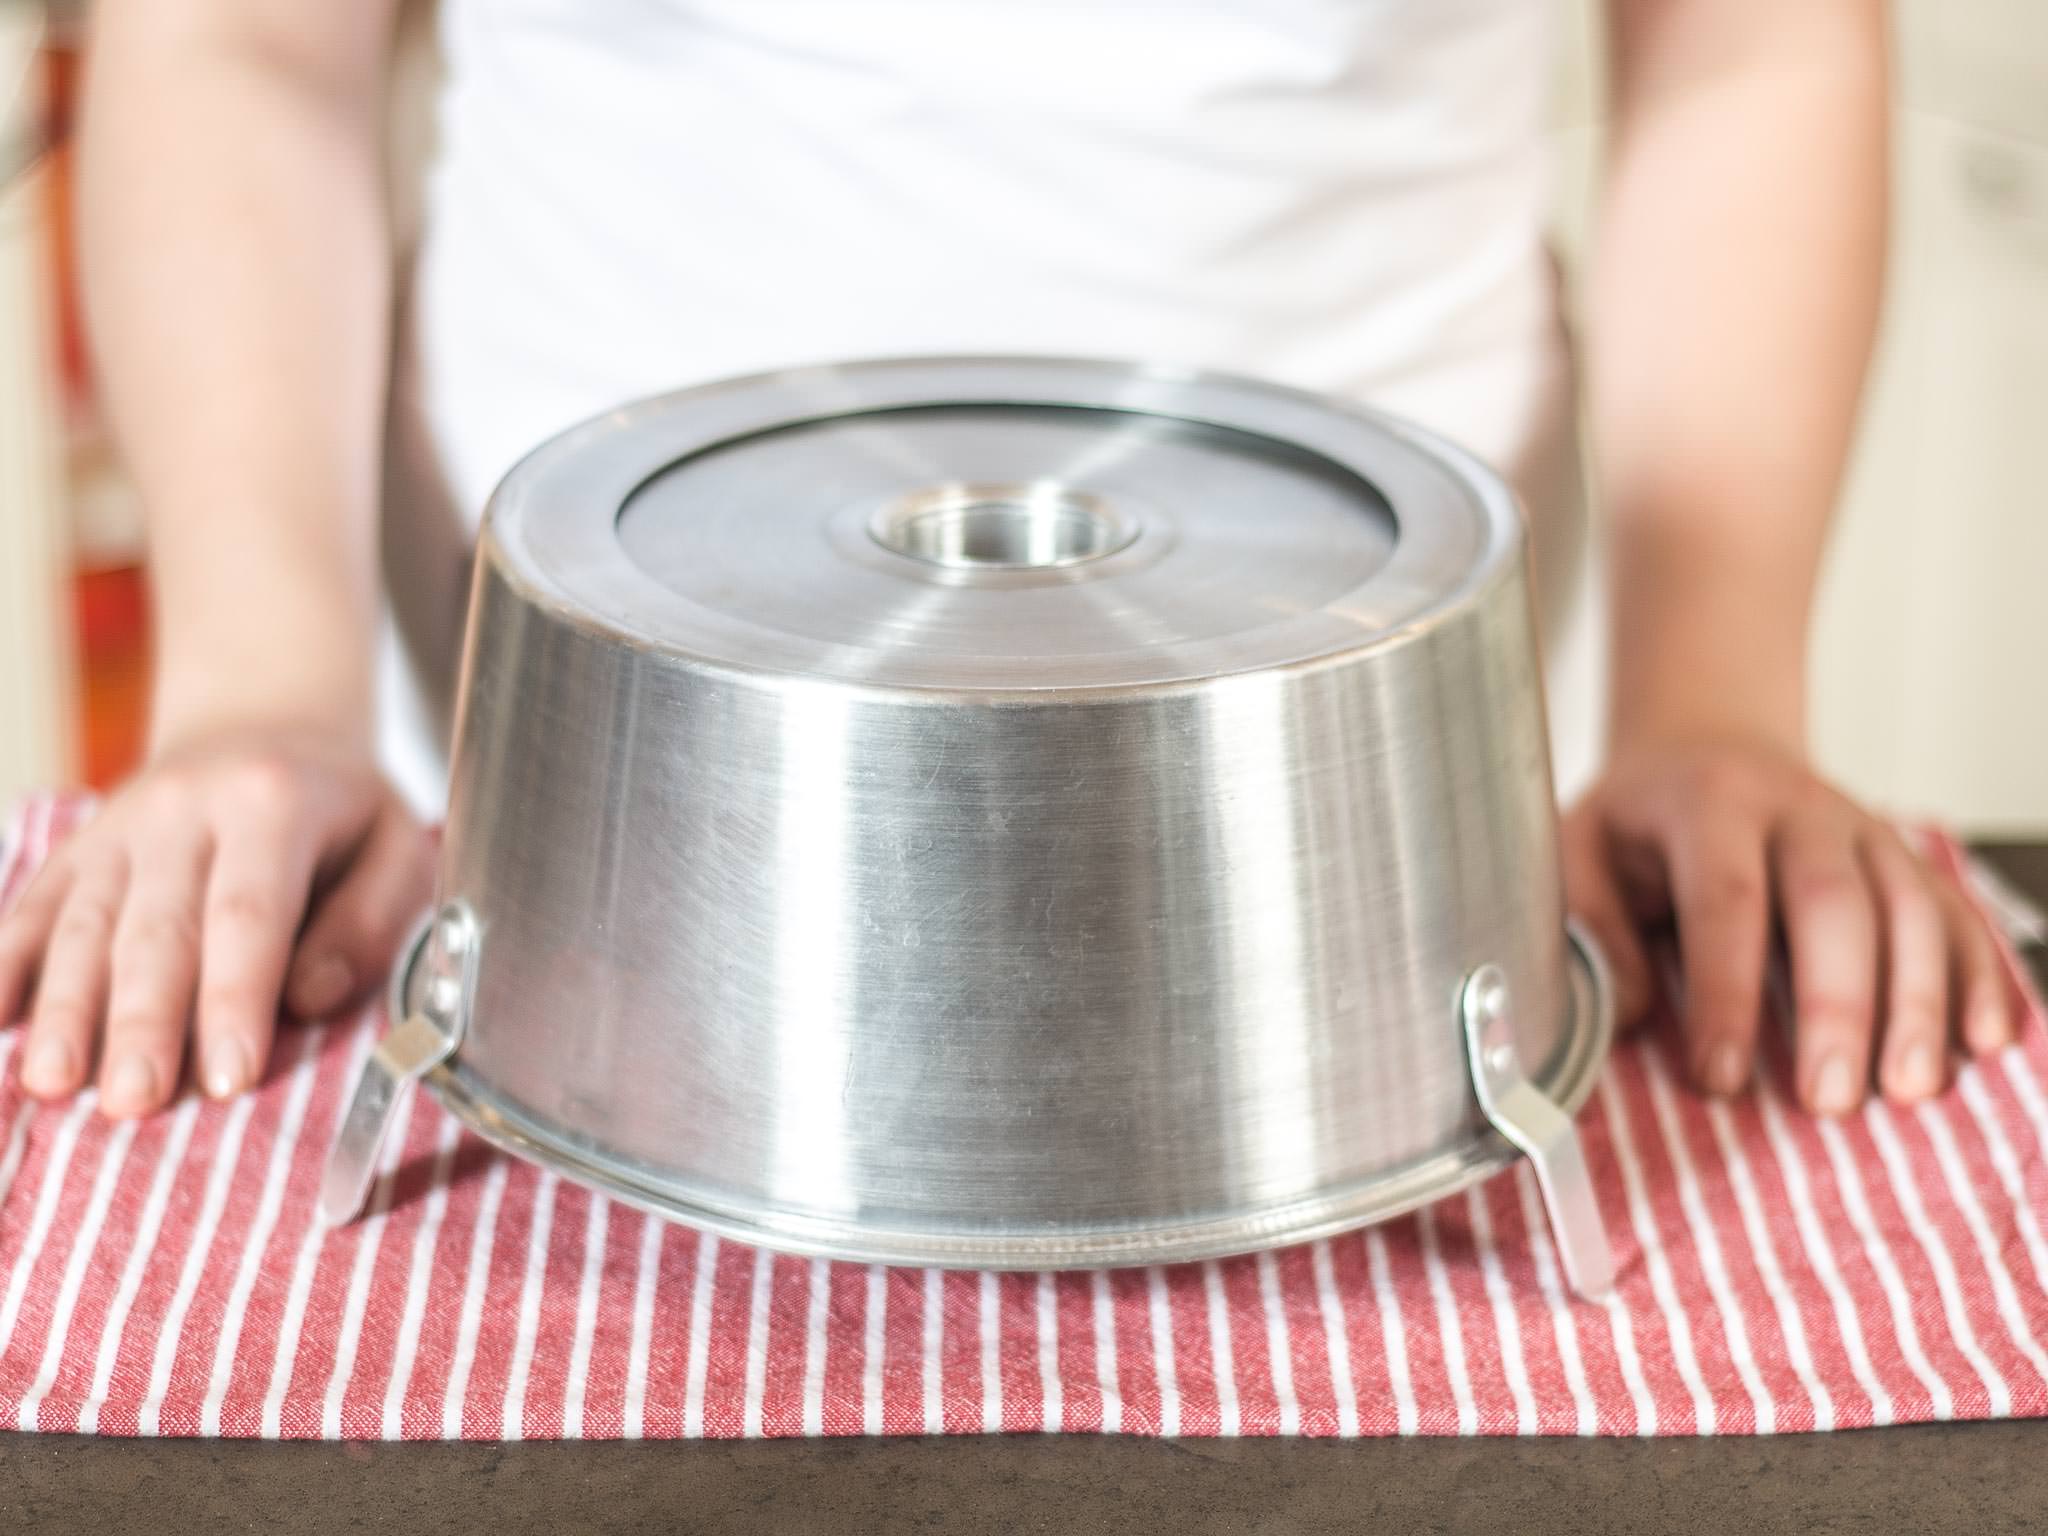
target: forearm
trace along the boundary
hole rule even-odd
[[[1879,0],[1616,0],[1616,143],[1595,259],[1591,349],[1592,434],[1603,499],[1610,512],[1615,659],[1612,726],[1617,740],[1726,730],[1798,750],[1803,745],[1805,640],[1815,577],[1853,428],[1882,285],[1886,184],[1886,51]]]
[[[376,116],[381,48],[359,12],[349,39],[292,34],[282,6],[109,0],[97,11],[81,147],[82,252],[88,313],[110,416],[146,510],[159,639],[153,734],[159,745],[220,721],[308,719],[367,738],[375,593],[375,485],[387,347],[389,278]]]

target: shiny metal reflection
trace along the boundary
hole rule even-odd
[[[1492,963],[1513,993],[1516,1064],[1550,1100],[1575,1106],[1605,1049],[1609,1017],[1594,967],[1567,940],[1521,526],[1505,487],[1464,453],[1384,417],[1279,387],[1170,370],[1048,359],[915,359],[805,370],[695,389],[608,414],[530,455],[493,498],[478,553],[440,886],[481,924],[472,1012],[435,1091],[486,1134],[647,1206],[777,1246],[873,1259],[1001,1266],[1146,1262],[1285,1242],[1440,1197],[1509,1155],[1477,1103],[1458,1006],[1464,977]]]
[[[950,484],[916,490],[883,505],[870,521],[870,533],[882,547],[929,563],[960,568],[1041,569],[1068,566],[1113,554],[1130,543],[1140,531],[1135,521],[1121,518],[1104,499],[1047,480],[1022,485]]]

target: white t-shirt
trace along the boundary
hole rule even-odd
[[[937,352],[1091,354],[1232,370],[1369,401],[1436,427],[1508,473],[1532,512],[1546,606],[1563,601],[1570,497],[1572,374],[1545,235],[1552,0],[442,0],[445,79],[423,240],[395,378],[387,569],[412,661],[388,673],[392,767],[422,804],[438,800],[443,771],[424,726],[444,715],[468,531],[504,470],[549,433],[626,399],[734,373],[865,356]]]

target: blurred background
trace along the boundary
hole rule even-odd
[[[1907,814],[1937,816],[1974,835],[2048,835],[2048,5],[2041,0],[1895,0],[1898,70],[1892,293],[1878,367],[1828,567],[1813,649],[1814,743],[1823,770],[1860,796]],[[140,751],[149,666],[141,519],[97,412],[71,275],[70,142],[85,5],[0,0],[0,802],[37,784],[116,782]],[[1584,250],[1602,146],[1600,0],[1553,0],[1569,13],[1555,108],[1558,243],[1570,263]],[[404,31],[392,149],[400,193],[430,151],[431,5],[419,0]],[[1768,231],[1729,230],[1730,241],[1770,237]]]

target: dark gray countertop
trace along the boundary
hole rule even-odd
[[[1467,1532],[1504,1536],[1611,1533],[1898,1532],[1910,1536],[2040,1531],[2048,1521],[2048,1425],[2003,1423],[1710,1441],[1153,1441],[1083,1437],[498,1445],[367,1445],[6,1438],[0,1447],[0,1530],[35,1532],[392,1531],[414,1536],[473,1531],[776,1533],[938,1531],[953,1533],[1204,1533]]]
[[[1936,1536],[2048,1530],[2048,1423],[1927,1426],[1776,1438],[1617,1440],[1148,1441],[1087,1437],[602,1444],[354,1444],[95,1440],[0,1434],[0,1532],[401,1531],[411,1536],[473,1530],[771,1533],[845,1531],[1258,1533],[1265,1536],[1347,1531],[1546,1533],[1892,1531]],[[1984,850],[2023,889],[2048,900],[2048,843]]]

